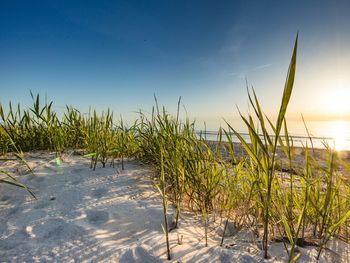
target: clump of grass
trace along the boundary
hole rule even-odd
[[[268,258],[269,223],[271,214],[271,206],[274,190],[275,167],[276,163],[276,152],[279,138],[288,104],[290,99],[293,87],[296,65],[297,43],[298,38],[297,36],[295,43],[294,49],[287,77],[277,121],[275,126],[272,125],[274,132],[274,137],[273,139],[265,127],[265,116],[264,116],[257,98],[253,90],[253,99],[248,92],[249,100],[252,107],[257,118],[263,135],[262,138],[258,135],[252,116],[250,114],[247,119],[240,113],[241,117],[248,129],[250,137],[251,145],[234,129],[228,124],[231,131],[233,131],[238,138],[249,155],[251,161],[251,165],[250,169],[257,174],[258,183],[256,185],[259,189],[259,194],[264,216],[263,217],[263,238],[264,258]]]
[[[111,154],[115,140],[115,130],[113,130],[113,115],[108,108],[107,112],[103,112],[101,116],[98,116],[95,110],[93,112],[89,117],[88,121],[87,130],[86,143],[89,154],[84,156],[91,156],[91,161],[90,168],[96,169],[96,166],[99,160],[104,168]]]
[[[322,190],[318,186],[317,191],[321,191],[316,195],[319,196],[319,201],[322,205],[318,207],[317,214],[319,218],[318,222],[320,222],[318,230],[318,234],[320,238],[318,254],[317,257],[318,260],[322,251],[330,239],[336,234],[339,229],[347,220],[350,216],[350,208],[342,193],[343,191],[347,192],[348,185],[341,174],[336,171],[338,164],[336,151],[326,146],[328,153],[327,169],[323,171],[323,175]]]
[[[149,163],[154,164],[159,170],[160,164],[160,151],[164,144],[163,154],[164,160],[163,164],[165,172],[169,178],[168,183],[172,193],[169,197],[175,207],[175,223],[173,228],[177,228],[178,224],[185,187],[185,165],[194,146],[195,141],[194,124],[187,120],[183,123],[179,121],[180,107],[180,100],[179,98],[176,118],[168,114],[164,108],[160,112],[157,100],[156,101],[156,111],[153,107],[151,118],[147,118],[143,113],[140,118],[141,120],[138,131],[139,135],[139,152],[141,152],[141,159]]]
[[[64,113],[64,117],[63,121],[62,126],[64,129],[66,136],[66,141],[65,145],[74,149],[86,149],[87,145],[86,146],[87,126],[87,120],[82,113],[78,110],[70,106],[66,106],[66,109]]]
[[[112,163],[114,166],[114,157],[119,158],[121,162],[122,170],[124,170],[124,161],[126,157],[134,156],[136,155],[138,151],[137,136],[136,131],[137,133],[137,129],[136,127],[137,123],[136,122],[128,128],[124,123],[122,118],[121,118],[118,126],[116,127],[115,132],[115,138],[114,145],[112,150],[113,154],[113,159]]]
[[[186,181],[188,186],[187,191],[191,201],[192,201],[202,214],[205,232],[205,246],[208,246],[208,230],[209,222],[208,218],[213,209],[214,205],[220,191],[220,184],[225,176],[225,170],[223,166],[215,160],[214,156],[210,148],[206,144],[199,141],[195,151],[192,152],[190,158],[186,162]]]
[[[47,102],[42,106],[40,101],[40,97],[38,94],[35,98],[31,92],[31,96],[33,100],[33,106],[23,111],[19,103],[15,109],[10,101],[9,106],[9,110],[7,115],[2,105],[0,103],[0,114],[2,122],[1,130],[3,131],[1,135],[6,138],[4,143],[1,146],[2,152],[11,151],[15,151],[14,145],[26,151],[33,150],[52,150],[59,156],[65,147],[65,134],[62,125],[52,107],[53,102]],[[10,138],[13,142],[13,144],[6,143]]]
[[[7,171],[3,169],[0,169],[0,183],[2,184],[6,184],[15,186],[27,190],[30,195],[34,198],[36,199],[36,198],[32,190],[24,184],[20,182],[17,178],[12,175]],[[13,154],[16,160],[23,164],[28,168],[31,173],[33,171],[32,170],[26,161],[23,153],[14,143],[10,138],[10,142],[15,150]],[[5,161],[9,160],[9,158],[0,158],[1,161]]]

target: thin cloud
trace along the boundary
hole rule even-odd
[[[235,72],[229,73],[226,75],[231,76],[237,76],[239,78],[245,78],[247,74],[247,73],[261,70],[272,66],[272,65],[273,64],[270,63],[266,64],[260,65],[250,69],[251,70],[247,70],[243,72]]]
[[[258,66],[252,69],[251,71],[254,71],[266,68],[272,66],[272,64],[268,63],[270,64],[266,64]]]
[[[241,79],[247,78],[246,77],[246,75],[240,72],[232,72],[234,73],[229,73],[226,75],[231,76],[236,76]]]

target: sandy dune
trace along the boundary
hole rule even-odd
[[[156,192],[151,179],[154,175],[151,168],[134,161],[128,161],[124,172],[117,167],[98,167],[95,172],[89,168],[89,160],[80,156],[65,155],[62,163],[59,167],[54,160],[54,155],[43,152],[29,154],[27,158],[34,171],[34,175],[27,173],[23,166],[11,161],[1,164],[15,174],[21,174],[20,179],[34,190],[38,200],[33,199],[23,190],[5,185],[0,185],[0,262],[166,262],[165,240],[161,225],[163,218],[161,201]],[[204,246],[203,230],[200,217],[187,213],[182,213],[180,228],[170,233],[170,239],[173,262],[261,262],[262,254],[259,248],[259,242],[250,231],[241,231],[234,236],[226,238],[224,247],[219,247],[220,238],[215,228],[220,224],[219,219],[211,226],[209,247]],[[326,250],[321,262],[331,262],[335,259],[339,262],[349,260],[349,247],[339,242],[332,244],[337,253]],[[286,259],[283,244],[271,244],[271,259],[267,262],[278,262]],[[311,247],[303,250],[302,261],[312,261],[317,251]]]

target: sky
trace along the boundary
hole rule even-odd
[[[189,117],[209,121],[238,116],[236,106],[244,112],[247,108],[246,80],[256,91],[266,114],[274,118],[278,110],[296,35],[299,31],[299,44],[295,85],[288,111],[288,119],[300,119],[301,112],[309,120],[336,119],[350,119],[350,1],[299,0],[287,1],[219,1],[172,1],[168,0],[156,1],[151,0],[143,1],[31,1],[1,0],[0,8],[0,103],[19,102],[25,106],[31,103],[30,91],[54,101],[56,111],[62,111],[67,104],[86,112],[90,106],[100,111],[108,108],[130,120],[135,118],[137,110],[151,111],[155,93],[160,104],[166,106],[170,112],[175,112],[178,99],[180,97]]]

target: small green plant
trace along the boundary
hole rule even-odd
[[[27,190],[30,195],[34,198],[36,199],[35,195],[34,194],[31,189],[26,186],[26,185],[22,183],[8,172],[8,171],[1,169],[0,170],[0,183],[12,185]],[[10,138],[10,142],[15,150],[16,151],[12,153],[15,157],[15,159],[23,164],[32,172],[31,168],[30,167],[26,161],[23,153],[14,143]],[[0,161],[5,161],[10,160],[7,158],[1,158]]]
[[[163,208],[164,220],[164,225],[162,225],[163,230],[165,234],[167,251],[167,259],[170,260],[171,258],[170,252],[169,237],[168,217],[167,215],[168,213],[167,189],[164,168],[163,149],[161,149],[160,153],[161,163],[161,167],[160,178],[159,182],[156,186],[159,191],[160,195],[161,195]]]

